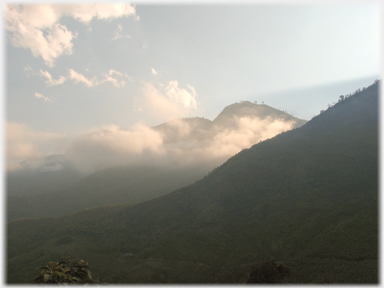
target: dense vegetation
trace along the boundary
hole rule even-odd
[[[270,260],[272,261],[265,262],[259,267],[254,268],[253,271],[251,271],[249,279],[247,280],[247,284],[260,283],[282,283],[284,279],[290,275],[290,271],[289,267],[287,267],[280,263],[278,263],[274,260]]]
[[[76,284],[83,283],[81,284],[90,283],[99,283],[101,282],[92,278],[90,269],[87,262],[84,260],[80,260],[76,258],[68,257],[60,259],[56,262],[41,263],[44,265],[39,268],[39,272],[33,280],[33,283],[46,284],[58,284],[67,283]]]
[[[85,210],[69,216],[54,218],[28,219],[13,221],[8,224],[7,263],[8,283],[29,283],[33,277],[39,263],[70,255],[88,260],[94,275],[108,283],[247,283],[252,268],[272,259],[289,267],[291,275],[281,281],[292,283],[320,283],[327,279],[333,283],[378,283],[378,277],[378,130],[378,81],[371,86],[343,99],[301,127],[281,134],[240,152],[200,181],[158,198],[133,205],[106,206]]]
[[[194,182],[208,173],[209,170],[199,166],[183,167],[176,169],[169,169],[146,165],[136,165],[127,167],[114,167],[97,172],[81,179],[76,183],[65,189],[58,191],[53,191],[31,195],[9,195],[7,200],[8,204],[7,216],[9,221],[22,218],[31,217],[60,216],[77,212],[89,208],[105,205],[114,205],[122,203],[135,203],[159,197],[181,187]]]

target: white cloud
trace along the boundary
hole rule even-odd
[[[141,92],[142,96],[135,98],[135,105],[144,111],[152,121],[160,122],[163,121],[168,121],[175,118],[186,117],[191,114],[192,110],[196,108],[196,102],[195,98],[197,94],[192,86],[189,85],[191,92],[189,92],[184,89],[178,88],[178,81],[170,81],[167,86],[163,85],[160,82],[155,85],[148,83],[144,83]],[[152,73],[157,71],[153,69]]]
[[[82,83],[86,86],[88,87],[92,87],[98,84],[95,79],[89,79],[87,78],[83,75],[77,72],[72,69],[69,69],[69,74],[68,79],[70,79],[74,81],[74,83]]]
[[[294,123],[281,120],[263,119],[248,117],[236,118],[232,119],[235,124],[233,129],[217,127],[208,134],[208,138],[202,137],[194,128],[192,122],[187,122],[179,119],[171,122],[168,130],[177,131],[179,137],[172,137],[175,141],[166,141],[163,134],[141,124],[137,124],[128,129],[123,129],[115,125],[101,126],[79,136],[71,146],[66,156],[80,170],[85,173],[89,173],[112,166],[149,163],[155,165],[178,167],[186,165],[203,165],[210,168],[220,165],[230,157],[241,151],[261,141],[293,128]]]
[[[23,70],[27,75],[29,77],[32,75],[38,75],[38,73],[28,65],[24,67]]]
[[[147,83],[143,86],[142,93],[143,97],[137,98],[137,106],[141,107],[146,113],[157,121],[168,121],[174,118],[182,117],[186,115],[187,111],[177,103],[176,103],[170,99],[159,90],[151,84]]]
[[[104,4],[99,3],[95,4],[79,4],[53,5],[56,12],[62,15],[68,15],[80,21],[85,23],[89,23],[93,18],[105,20],[109,20],[126,16],[134,16],[136,13],[135,7],[129,4],[120,3],[110,4]]]
[[[108,125],[96,128],[79,136],[71,146],[65,156],[81,171],[86,173],[112,166],[131,164],[138,161],[142,162],[146,159],[150,160],[151,158],[164,153],[162,145],[162,138],[160,134],[150,128],[140,124],[136,124],[129,129],[123,129],[115,125]]]
[[[260,119],[256,117],[244,117],[238,118],[237,116],[234,120],[236,129],[226,129],[216,134],[210,144],[210,145],[205,148],[203,153],[206,157],[221,158],[225,159],[237,153],[246,148],[248,148],[257,143],[273,137],[282,132],[290,130],[293,128],[295,123],[291,121],[286,122],[282,120],[273,120],[272,118]]]
[[[107,125],[95,128],[78,136],[70,145],[63,135],[35,131],[23,124],[11,122],[7,123],[7,161],[8,169],[16,169],[20,160],[31,159],[39,159],[46,155],[61,153],[65,153],[65,158],[73,164],[83,173],[91,173],[98,170],[118,165],[143,164],[178,167],[188,165],[203,165],[207,170],[219,165],[243,149],[248,148],[261,141],[293,128],[294,123],[281,120],[275,120],[271,118],[263,119],[248,117],[238,118],[234,117],[232,128],[216,126],[202,133],[200,127],[196,130],[196,122],[184,121],[180,119],[171,122],[168,131],[174,131],[167,136],[143,124],[136,124],[128,129],[124,129],[115,125]]]
[[[7,170],[10,171],[20,168],[18,162],[29,159],[38,159],[46,155],[62,153],[66,150],[68,144],[67,139],[64,135],[58,134],[35,131],[26,125],[21,123],[9,122],[6,125],[6,144],[7,166]]]
[[[121,34],[121,33],[123,29],[122,25],[120,23],[118,26],[118,31],[115,32],[115,36],[110,40],[112,41],[122,38],[131,38],[131,36],[129,35],[125,35]]]
[[[72,69],[68,69],[68,76],[61,76],[57,79],[53,79],[52,75],[47,71],[40,70],[40,76],[43,77],[45,83],[49,86],[53,86],[62,84],[68,80],[72,80],[76,84],[81,83],[87,87],[94,87],[106,82],[110,82],[114,86],[117,88],[123,88],[127,81],[132,81],[132,78],[124,72],[124,73],[111,69],[106,73],[101,74],[105,78],[102,80],[98,80],[96,76],[91,79],[88,78],[82,74]],[[30,70],[25,70],[28,72]]]
[[[34,96],[37,98],[41,99],[45,101],[52,101],[52,99],[51,99],[48,97],[47,97],[40,93],[36,92]]]
[[[188,84],[187,83],[188,92],[186,89],[179,87],[179,84],[177,80],[166,81],[162,80],[168,73],[165,71],[158,71],[151,67],[151,73],[157,81],[156,85],[162,90],[164,95],[171,101],[186,109],[195,108],[197,107],[196,98],[197,94],[194,87]]]
[[[190,108],[196,108],[196,93],[194,87],[188,85],[190,92],[184,89],[178,87],[178,81],[174,80],[169,82],[167,86],[165,88],[165,93],[172,101],[183,104],[183,107]]]
[[[104,74],[102,75],[106,78],[105,79],[100,81],[98,84],[106,82],[109,82],[113,84],[116,88],[121,88],[125,86],[126,80],[132,81],[132,78],[124,72],[124,73],[111,69],[107,74]]]
[[[58,77],[60,78],[56,80],[52,78],[51,74],[47,71],[44,71],[40,70],[40,75],[44,77],[42,78],[45,78],[45,83],[49,86],[53,86],[62,84],[67,80],[66,77],[62,76]]]
[[[52,67],[56,59],[63,54],[71,55],[73,51],[73,38],[77,37],[77,33],[68,30],[67,27],[58,22],[64,16],[69,16],[84,23],[89,23],[93,18],[106,20],[110,20],[125,16],[136,15],[135,7],[128,4],[96,4],[46,5],[28,4],[24,5],[14,4],[5,5],[6,25],[5,27],[9,34],[9,39],[14,46],[29,49],[35,57],[41,57],[48,66]]]

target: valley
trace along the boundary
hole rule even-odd
[[[300,127],[276,135],[239,152],[199,180],[160,196],[137,203],[98,206],[63,216],[20,219],[9,222],[7,229],[7,283],[30,283],[40,263],[74,255],[89,262],[94,277],[105,283],[232,284],[246,283],[252,268],[272,259],[289,267],[292,274],[283,282],[296,284],[321,283],[327,278],[332,283],[356,284],[378,283],[378,91],[380,81],[350,94]],[[180,140],[180,136],[173,136],[168,141]]]

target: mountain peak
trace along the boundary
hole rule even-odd
[[[268,125],[277,120],[284,122],[293,122],[293,128],[299,128],[306,123],[306,120],[299,119],[287,113],[263,104],[259,104],[248,101],[243,101],[239,103],[235,103],[225,107],[221,113],[212,121],[204,118],[198,117],[175,119],[153,127],[153,129],[163,134],[165,143],[172,143],[184,141],[206,141],[225,130],[237,130],[245,127],[240,127],[238,119],[247,118],[253,120],[257,119],[262,120],[268,119],[267,123],[263,123],[259,125]]]
[[[252,118],[258,118],[262,120],[269,117],[273,120],[294,121],[295,123],[294,128],[297,128],[305,124],[307,121],[295,117],[283,111],[274,108],[264,104],[258,104],[255,102],[253,103],[249,101],[241,101],[243,102],[233,104],[226,106],[220,114],[213,120],[214,124],[222,126],[232,125],[231,124],[236,117],[239,118],[247,117]]]

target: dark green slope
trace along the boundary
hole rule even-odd
[[[14,221],[8,224],[8,282],[28,282],[39,262],[51,260],[67,254],[84,258],[89,261],[95,275],[107,282],[116,283],[140,282],[145,283],[244,283],[252,266],[273,258],[291,267],[292,274],[288,281],[295,283],[318,283],[327,278],[336,283],[377,283],[378,279],[378,213],[377,198],[378,140],[377,136],[378,122],[378,82],[328,109],[300,128],[282,134],[242,151],[200,181],[159,198],[131,206],[120,206],[96,208],[61,218],[48,218],[37,220]]]
[[[8,221],[22,218],[54,216],[61,216],[77,212],[87,208],[96,207],[102,205],[115,205],[125,203],[136,203],[159,197],[176,189],[192,183],[204,176],[209,171],[209,167],[198,166],[180,167],[179,169],[163,168],[152,166],[136,165],[125,167],[115,167],[96,172],[80,180],[66,189],[59,191],[42,193],[34,195],[8,196],[7,203],[7,211]]]
[[[35,195],[47,192],[58,191],[67,188],[81,179],[84,176],[72,166],[69,162],[64,159],[63,155],[49,155],[44,160],[38,161],[40,163],[33,163],[34,160],[20,162],[20,166],[25,167],[20,171],[7,173],[6,178],[6,187],[7,195],[17,196],[28,195]],[[29,167],[37,167],[38,168],[26,168]]]

